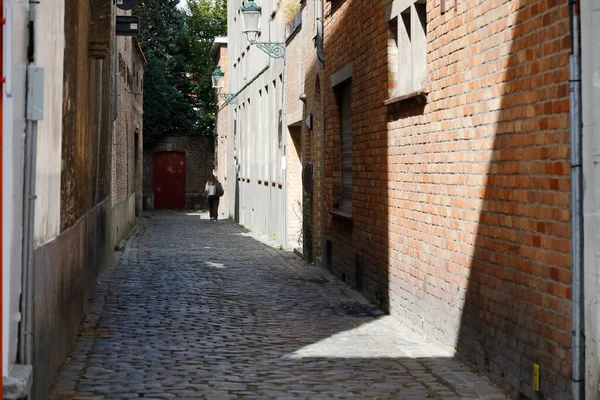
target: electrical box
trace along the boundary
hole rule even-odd
[[[35,121],[43,120],[44,114],[44,69],[35,65],[29,65],[27,68],[28,79],[27,88],[27,107],[26,114],[28,120]]]

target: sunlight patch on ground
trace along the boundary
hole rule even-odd
[[[223,269],[225,268],[224,264],[210,261],[206,261],[205,264],[206,265],[210,267],[218,268],[219,269]]]
[[[315,358],[363,358],[367,359],[374,358],[450,358],[454,357],[454,352],[440,347],[431,343],[425,343],[421,336],[403,327],[392,317],[386,316],[344,332],[338,333],[320,341],[302,348],[284,357],[290,359]]]

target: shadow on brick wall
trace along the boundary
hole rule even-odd
[[[360,290],[372,301],[436,341],[457,349],[457,355],[491,374],[496,382],[528,397],[565,398],[570,389],[570,271],[568,85],[569,24],[567,2],[522,0],[498,2],[445,0],[447,11],[442,15],[439,4],[427,9],[429,94],[426,105],[407,101],[384,107],[389,95],[387,34],[377,21],[385,21],[388,2],[347,1],[325,2],[326,62],[323,83],[326,120],[324,184],[326,257],[333,274]],[[340,192],[340,111],[331,76],[352,62],[353,210],[351,219],[331,215]],[[532,387],[533,363],[541,368],[541,393],[536,394]]]
[[[493,147],[487,158],[470,161],[488,164],[481,198],[461,199],[463,209],[480,211],[476,230],[466,229],[466,243],[470,243],[471,232],[476,233],[470,264],[470,269],[458,337],[458,352],[500,381],[530,398],[569,398],[571,370],[571,299],[569,137],[568,56],[570,52],[568,2],[520,0],[492,7],[503,17],[493,24],[493,35],[487,34],[475,45],[487,59],[476,69],[471,69],[477,89],[467,96],[464,120],[469,122],[475,148],[486,150],[488,141]],[[539,364],[541,373],[541,392],[536,394],[533,388],[533,364]]]

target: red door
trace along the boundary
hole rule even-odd
[[[154,199],[154,209],[185,209],[185,153],[177,152],[158,152],[153,155],[153,177]]]

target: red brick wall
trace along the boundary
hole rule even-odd
[[[215,150],[215,160],[216,158],[215,168],[217,172],[217,178],[222,184],[225,190],[224,194],[220,201],[219,209],[220,217],[229,217],[229,192],[227,182],[227,145],[228,123],[228,105],[223,105],[217,108],[215,119],[217,140],[216,139],[217,146]],[[228,78],[228,58],[227,45],[223,44],[219,49],[218,57],[216,61],[225,75],[225,81],[224,88],[221,89],[222,93],[228,93],[227,76]]]
[[[144,148],[144,188],[145,208],[152,208],[148,201],[153,197],[152,165],[154,153],[164,151],[184,152],[186,156],[186,208],[191,209],[198,209],[206,207],[203,194],[204,188],[209,176],[213,173],[214,159],[214,150],[213,137],[199,136],[190,136],[182,135],[180,136],[168,136],[164,138],[156,145],[152,148]]]
[[[300,27],[286,43],[286,120],[289,125],[296,123],[296,127],[288,127],[288,132],[295,130],[293,135],[288,135],[288,169],[287,174],[288,196],[292,199],[288,199],[288,235],[296,230],[302,231],[301,241],[304,255],[309,261],[320,262],[323,244],[322,233],[323,218],[322,213],[322,201],[323,194],[320,177],[322,173],[322,148],[323,134],[321,90],[317,88],[322,65],[317,58],[314,37],[316,31],[315,2],[304,2],[302,9],[302,23]],[[308,163],[313,163],[315,180],[312,194],[302,193],[302,167]],[[305,122],[311,113],[313,117],[313,129],[309,130]],[[301,198],[301,219],[297,217],[299,211],[296,205]],[[303,93],[307,94],[304,102],[298,98]],[[297,154],[300,154],[300,164],[295,164]]]
[[[333,272],[353,284],[356,253],[364,257],[364,292],[370,299],[388,306],[393,315],[405,318],[434,339],[458,349],[460,354],[493,374],[495,380],[533,397],[531,382],[533,362],[542,369],[542,391],[546,398],[564,398],[570,389],[570,271],[568,89],[569,28],[567,2],[527,1],[445,0],[448,11],[441,15],[440,0],[427,1],[427,45],[428,97],[425,106],[413,100],[383,106],[394,90],[387,63],[388,28],[385,9],[389,1],[324,1],[326,69],[324,79],[326,125],[324,190],[327,212],[339,201],[339,112],[330,76],[348,63],[353,62],[353,220],[329,216],[324,234],[333,242]]]

